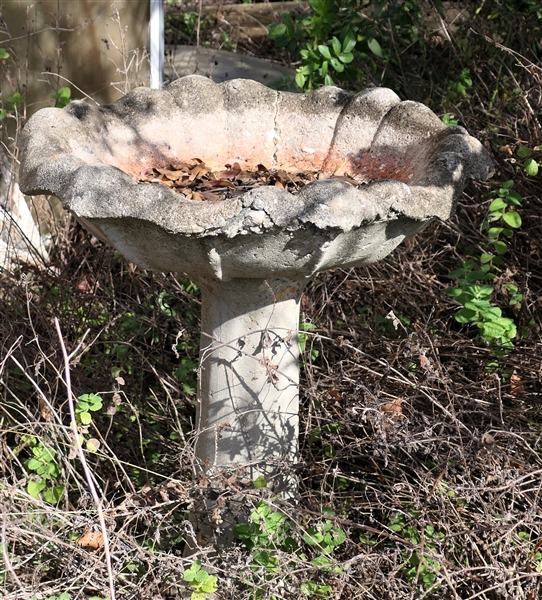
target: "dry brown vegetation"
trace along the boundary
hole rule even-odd
[[[183,559],[188,511],[202,489],[192,475],[199,304],[198,290],[181,275],[142,272],[85,232],[70,217],[52,221],[51,263],[0,272],[0,503],[2,514],[0,533],[0,595],[7,600],[27,600],[69,594],[70,600],[111,597],[111,581],[120,600],[171,600],[191,595],[182,573],[197,558],[218,577],[218,599],[318,598],[380,600],[434,599],[531,600],[542,598],[542,244],[540,178],[525,175],[516,148],[541,145],[542,70],[522,54],[512,56],[506,46],[486,62],[481,53],[470,58],[475,80],[469,95],[446,105],[474,135],[482,139],[497,161],[493,181],[469,185],[452,221],[434,224],[382,262],[369,268],[322,273],[310,283],[303,298],[302,321],[307,323],[301,386],[302,423],[299,503],[292,505],[266,495],[265,488],[245,493],[232,483],[228,493],[243,497],[249,511],[263,498],[273,510],[286,515],[290,535],[303,550],[292,553],[271,543],[266,547],[277,563],[273,570],[254,563],[254,553],[241,544],[211,559],[208,548]],[[495,285],[495,298],[517,325],[519,334],[512,350],[500,351],[479,338],[475,327],[462,326],[453,319],[459,305],[444,293],[452,281],[447,275],[485,242],[480,228],[496,188],[511,179],[522,198],[522,227],[515,233]],[[68,396],[100,395],[104,405],[79,427],[85,441],[86,472],[75,450]],[[330,566],[320,567],[310,561],[323,555],[302,540],[308,529],[327,519],[347,537],[332,552]],[[28,460],[39,459],[40,448],[49,450],[42,464],[55,464],[43,491],[31,495],[28,485],[41,479]],[[426,63],[444,64],[442,54],[455,39],[426,45]],[[519,308],[507,308],[505,283],[516,283],[524,297]],[[508,68],[510,73],[496,97],[491,84]],[[331,588],[304,595],[302,584],[309,582]],[[68,383],[63,351],[71,352]],[[397,79],[404,88],[413,83],[403,74]],[[103,545],[103,524],[108,532],[109,551]],[[335,516],[322,517],[322,507],[332,509]],[[100,502],[93,497],[89,473]]]

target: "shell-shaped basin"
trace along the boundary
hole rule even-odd
[[[25,194],[54,193],[82,224],[142,267],[221,279],[282,277],[304,278],[330,267],[364,265],[385,257],[406,237],[416,233],[435,217],[446,219],[451,215],[468,178],[485,179],[492,173],[492,162],[482,145],[461,127],[447,127],[423,104],[401,100],[388,88],[371,88],[354,95],[331,86],[306,94],[279,92],[247,79],[216,84],[202,76],[187,76],[160,90],[137,88],[113,104],[95,107],[79,100],[62,109],[42,109],[29,120],[21,136],[22,154],[19,185]],[[193,201],[162,185],[138,183],[137,178],[147,167],[163,167],[197,158],[216,170],[233,163],[254,171],[258,165],[290,172],[309,171],[318,173],[318,179],[304,186],[296,195],[274,186],[259,186],[241,195],[218,202]],[[356,186],[336,177],[345,175],[356,181]]]

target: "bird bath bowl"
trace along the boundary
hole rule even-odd
[[[217,84],[197,75],[175,81],[162,91],[138,88],[112,104],[95,108],[80,100],[62,109],[42,109],[31,118],[22,134],[21,188],[25,194],[56,194],[82,225],[144,269],[184,272],[198,284],[202,293],[201,345],[195,454],[200,468],[214,489],[223,490],[231,473],[247,484],[263,476],[272,490],[293,497],[296,489],[292,466],[297,461],[299,353],[297,336],[300,298],[305,284],[316,272],[335,267],[359,267],[385,258],[402,240],[421,231],[433,218],[449,218],[468,178],[486,179],[493,168],[485,149],[461,127],[447,127],[422,104],[401,100],[389,89],[373,88],[354,95],[330,86],[307,94],[279,93],[247,79]],[[216,171],[237,163],[241,170],[313,174],[313,180],[294,194],[275,185],[260,185],[218,201],[192,200],[161,184],[137,182],[151,168],[166,168],[196,160]],[[213,531],[209,518],[198,535],[201,542]]]

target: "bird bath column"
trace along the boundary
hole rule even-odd
[[[290,498],[296,491],[288,474],[288,466],[295,462],[297,457],[298,415],[299,349],[297,335],[302,282],[286,279],[263,280],[259,279],[234,279],[227,282],[207,279],[200,283],[202,294],[202,312],[196,454],[200,466],[212,476],[238,469],[240,478],[251,482],[262,475],[275,491],[285,491]]]

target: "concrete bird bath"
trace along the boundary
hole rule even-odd
[[[296,488],[291,466],[297,461],[299,353],[297,337],[300,297],[305,284],[315,273],[330,268],[363,266],[386,257],[404,239],[421,231],[433,218],[449,218],[468,178],[487,179],[493,166],[481,144],[460,127],[446,127],[426,106],[402,101],[389,89],[373,88],[354,95],[330,86],[308,94],[279,93],[247,79],[216,84],[200,76],[188,76],[171,84],[163,91],[138,88],[110,106],[92,107],[80,100],[63,109],[43,109],[31,118],[22,134],[21,189],[28,194],[52,193],[60,198],[82,225],[144,269],[186,272],[202,290],[201,345],[196,447],[198,465],[216,489],[224,489],[225,476],[236,472],[239,480],[250,482],[263,475],[273,490],[294,497]],[[218,202],[189,200],[160,184],[140,184],[135,180],[146,167],[164,167],[196,158],[217,169],[236,162],[245,169],[257,169],[258,164],[292,173],[304,171],[318,172],[320,177],[294,194],[267,184]],[[201,541],[214,529],[208,522],[199,535]],[[339,178],[347,174],[357,185]]]

